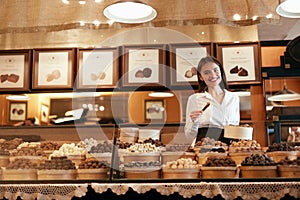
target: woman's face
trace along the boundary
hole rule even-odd
[[[220,68],[216,63],[212,62],[209,62],[204,65],[203,65],[201,70],[200,73],[200,79],[204,81],[206,83],[207,87],[214,87],[219,85],[222,80]]]

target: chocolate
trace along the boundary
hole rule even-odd
[[[19,79],[19,75],[15,74],[10,74],[7,78],[8,81],[11,82],[16,83]]]
[[[233,67],[230,71],[230,74],[235,74],[239,72],[239,70],[238,66]]]
[[[1,83],[2,83],[6,81],[7,81],[8,77],[8,74],[4,74],[0,76]]]
[[[142,70],[138,70],[135,74],[135,77],[138,78],[144,78],[144,75]]]
[[[149,68],[144,68],[143,70],[143,74],[145,78],[149,78],[151,76],[152,72],[153,71]]]
[[[245,69],[241,67],[238,72],[238,76],[248,76],[248,71]]]

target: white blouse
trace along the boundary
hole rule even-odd
[[[190,117],[190,113],[193,111],[202,109],[209,101],[211,105],[205,110],[199,120],[199,128],[204,127],[215,127],[222,128],[227,125],[239,125],[240,120],[239,99],[238,95],[237,95],[232,92],[225,90],[225,94],[223,100],[221,104],[214,99],[208,92],[191,94],[188,99],[186,109],[186,115],[185,134],[187,138],[192,139],[196,137],[196,133],[192,133],[191,130],[193,123]]]

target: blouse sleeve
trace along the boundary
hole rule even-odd
[[[239,97],[240,96],[234,95],[233,102],[235,103],[232,105],[236,105],[234,107],[232,118],[230,124],[233,125],[239,125],[240,121],[240,109],[239,104],[240,106]]]
[[[194,139],[197,136],[194,134],[192,134],[191,129],[193,125],[193,123],[190,117],[191,110],[192,111],[196,109],[197,109],[197,104],[196,100],[195,95],[191,95],[191,97],[190,95],[187,102],[186,111],[186,123],[184,129],[186,138],[190,140]]]

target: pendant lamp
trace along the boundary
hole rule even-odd
[[[300,4],[299,0],[285,0],[285,1],[278,5],[276,9],[277,14],[278,14],[283,17],[290,18],[300,18]]]
[[[284,78],[284,84],[283,89],[275,94],[275,95],[268,97],[268,101],[289,101],[300,100],[300,94],[297,93],[293,91],[288,89],[286,85],[286,81]]]

